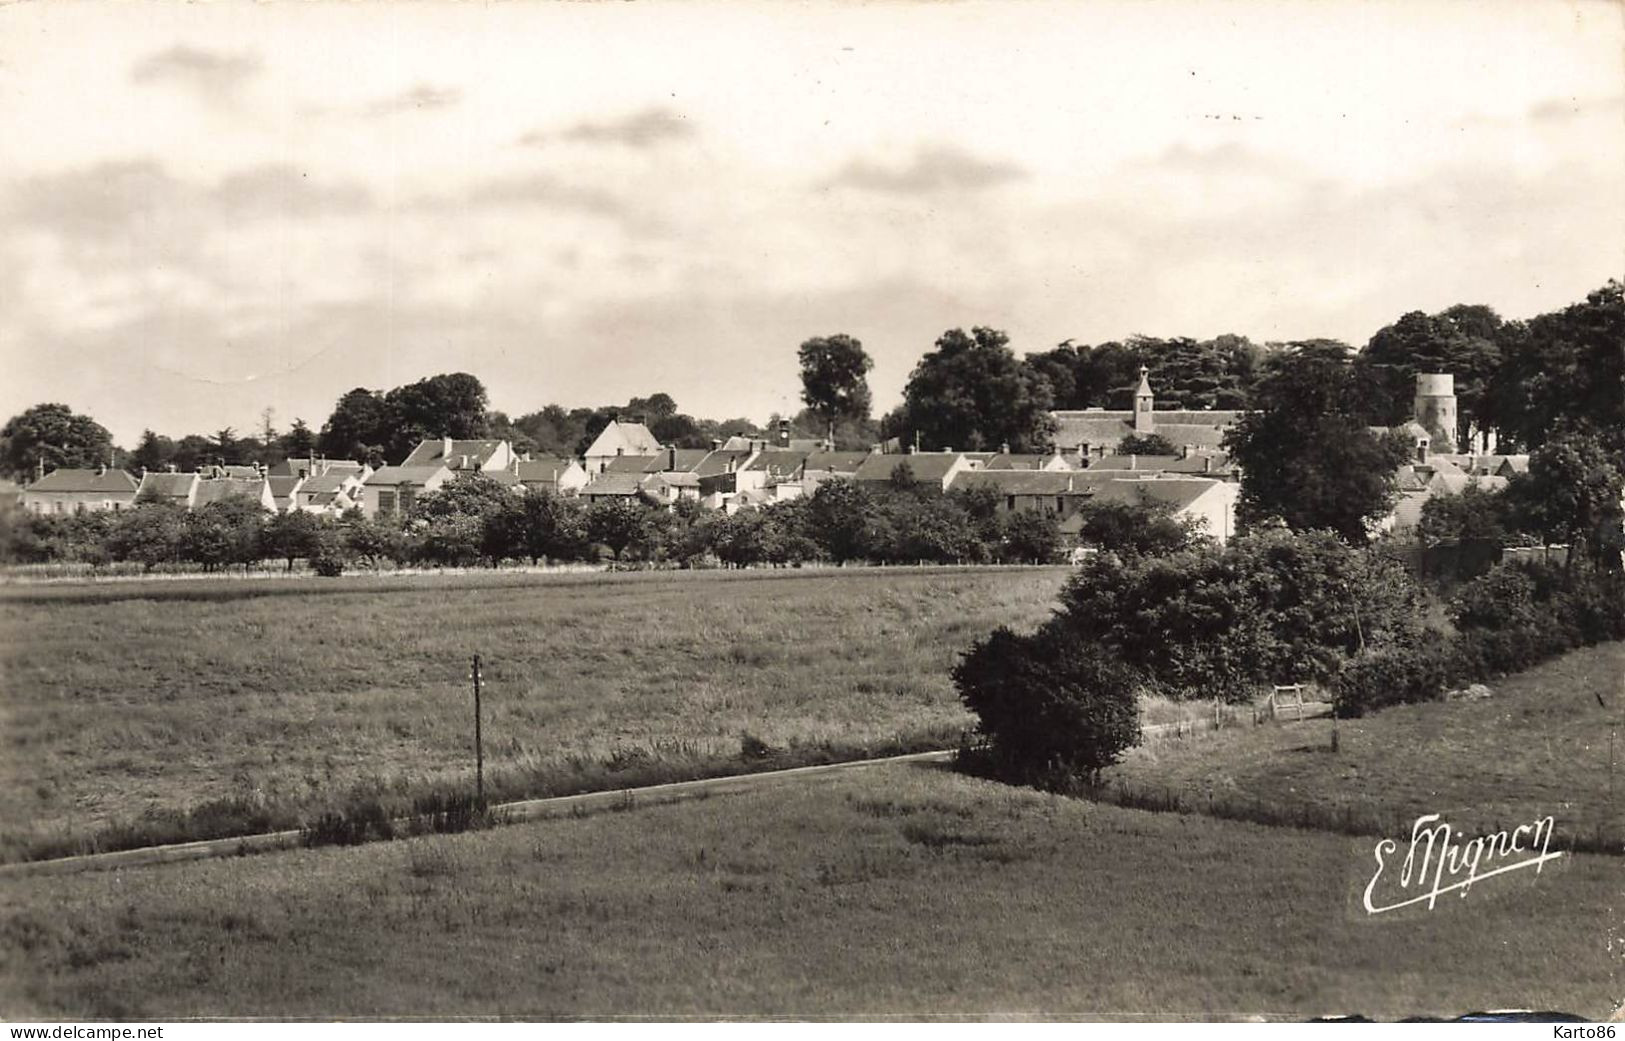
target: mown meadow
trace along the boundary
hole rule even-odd
[[[469,833],[106,873],[0,881],[0,1004],[11,1018],[171,1019],[192,1016],[878,1016],[1281,1017],[1356,1014],[1385,1019],[1514,1007],[1608,1016],[1623,992],[1616,938],[1622,921],[1617,857],[1566,856],[1543,869],[1484,880],[1466,897],[1370,917],[1359,904],[1372,864],[1372,840],[1113,807],[974,779],[939,766],[893,764],[698,801]]]
[[[1240,725],[1178,741],[1155,741],[1131,752],[1122,764],[1105,772],[1105,796],[1133,805],[1161,805],[1252,820],[1269,820],[1364,833],[1407,834],[1416,816],[1433,812],[1470,832],[1482,833],[1552,815],[1560,840],[1625,854],[1625,643],[1614,642],[1580,649],[1490,684],[1490,698],[1393,706],[1361,718],[1334,721],[1322,718],[1279,726]]]
[[[489,574],[53,585],[0,589],[0,736],[6,784],[0,785],[0,854],[8,859],[297,825],[317,812],[372,798],[394,807],[433,792],[473,787],[470,656],[482,655],[487,794],[494,799],[631,785],[754,768],[954,745],[971,722],[954,693],[948,670],[971,641],[1000,623],[1033,626],[1050,613],[1067,568],[980,568],[550,574]]]

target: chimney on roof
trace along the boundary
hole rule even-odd
[[[1185,444],[1181,446],[1180,455],[1180,459],[1184,460],[1189,458],[1191,454],[1193,446],[1189,444]]]
[[[36,480],[42,480],[45,475],[45,465],[43,456],[37,459],[36,468]]]
[[[912,455],[916,453],[918,449],[917,445],[910,444],[906,449],[906,454]]]
[[[452,439],[448,436],[443,436],[441,440],[441,456],[448,459],[452,451]]]
[[[1137,455],[1131,453],[1129,457],[1129,469],[1132,471],[1137,469]]]
[[[720,450],[722,446],[722,440],[718,438],[713,438],[711,441],[711,451],[715,452]]]
[[[1203,473],[1212,473],[1212,464],[1213,460],[1211,455],[1205,455],[1203,458]]]
[[[98,464],[97,471],[97,476],[102,476],[106,474],[108,467],[106,464]]]
[[[675,472],[677,468],[676,461],[676,449],[674,444],[667,446],[667,468],[668,472]]]
[[[1008,442],[1001,442],[999,450],[1001,454],[1009,454],[1010,450]]]

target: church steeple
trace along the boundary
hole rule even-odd
[[[1148,380],[1148,368],[1142,364],[1140,368],[1140,381],[1134,396],[1133,429],[1138,434],[1147,434],[1153,432],[1155,427],[1154,412],[1154,396]]]

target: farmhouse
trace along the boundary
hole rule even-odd
[[[470,472],[492,472],[508,469],[515,458],[509,443],[503,440],[455,440],[449,437],[422,441],[400,465],[406,468],[417,468],[443,466],[455,473]]]
[[[442,463],[433,465],[384,467],[367,478],[362,489],[362,509],[365,517],[390,516],[409,512],[418,495],[437,489],[453,476],[452,470]]]
[[[616,419],[610,421],[583,453],[586,472],[590,475],[602,473],[615,458],[628,455],[651,457],[662,451],[660,443],[642,422],[623,421]]]
[[[522,458],[514,464],[514,473],[521,488],[526,491],[540,491],[561,495],[571,495],[577,493],[588,481],[588,473],[576,460],[555,456],[543,456],[535,458]]]
[[[138,484],[137,480],[123,470],[100,466],[93,469],[59,468],[43,476],[22,490],[19,499],[23,509],[38,514],[69,514],[91,512],[118,511],[134,504]]]
[[[136,497],[136,503],[155,502],[165,502],[190,510],[195,502],[197,486],[201,479],[200,474],[193,472],[186,473],[155,471],[148,471],[142,474]]]
[[[199,480],[192,501],[193,508],[200,509],[212,503],[239,500],[253,502],[266,512],[276,512],[277,508],[268,478],[260,476],[253,478],[223,477]]]
[[[853,478],[859,482],[890,483],[906,473],[915,484],[945,492],[959,474],[979,468],[965,454],[950,451],[940,452],[910,452],[900,455],[870,454],[854,473]]]

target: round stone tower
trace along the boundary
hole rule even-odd
[[[1413,414],[1416,421],[1428,431],[1431,437],[1431,452],[1457,453],[1457,401],[1454,391],[1452,374],[1429,374],[1417,373]]]

